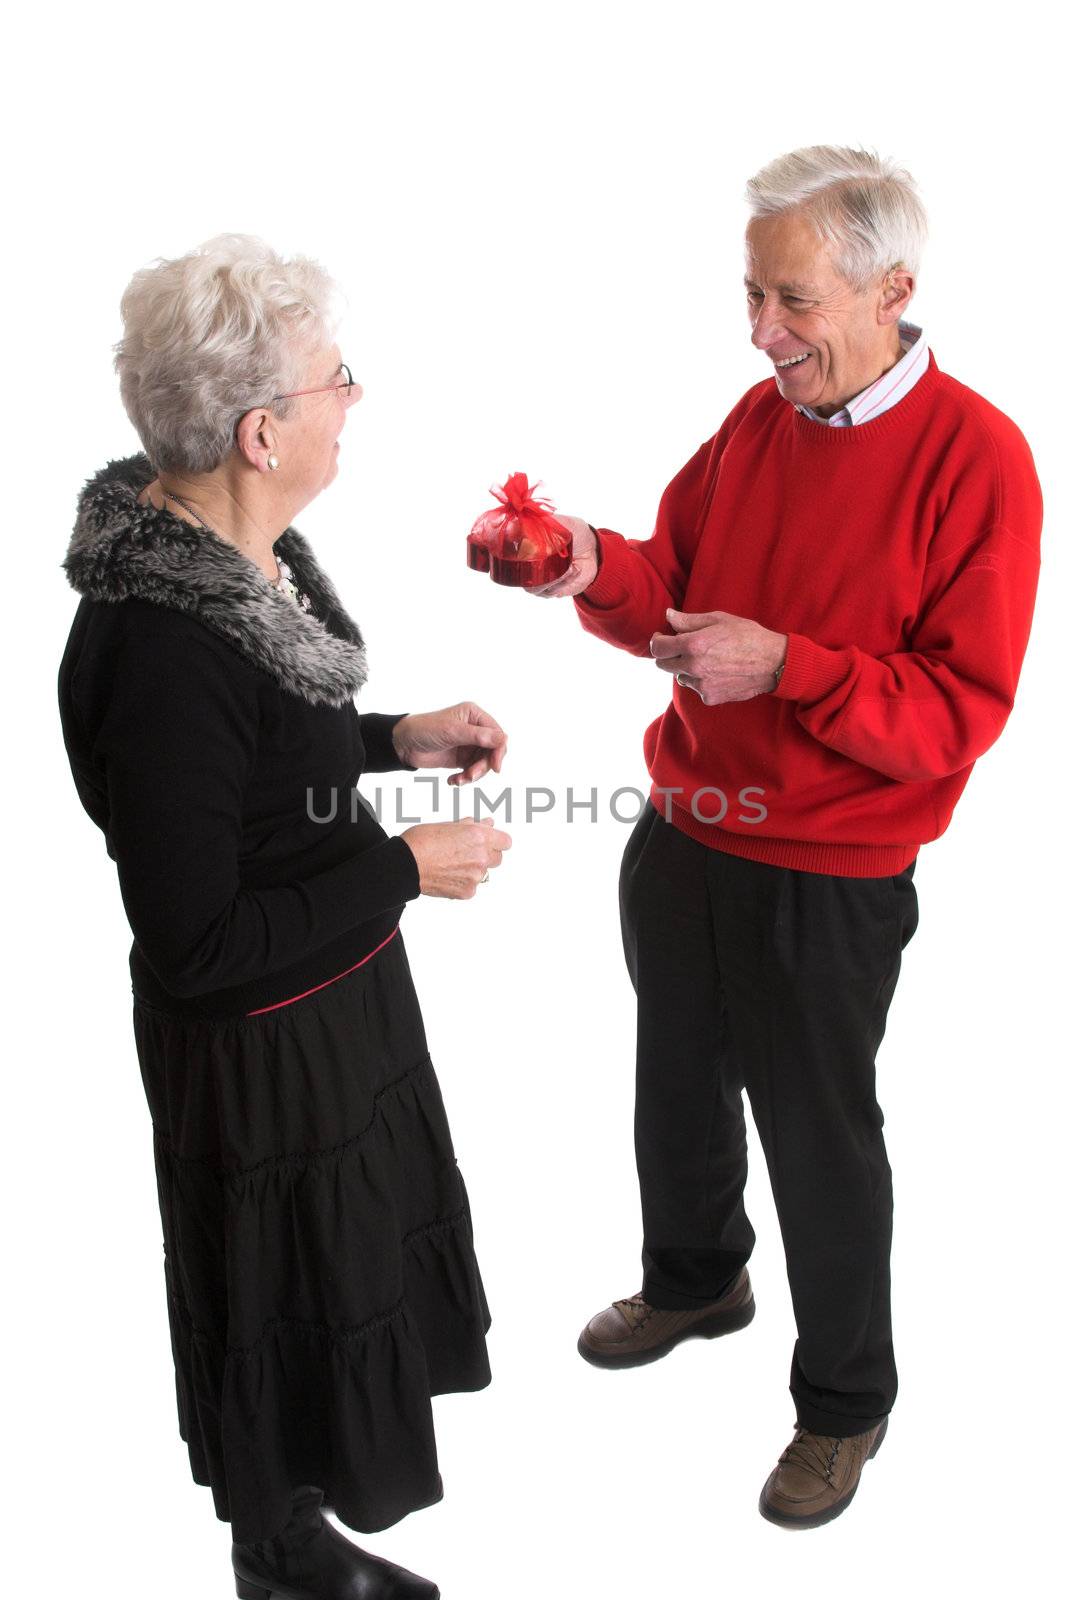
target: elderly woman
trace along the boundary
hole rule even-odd
[[[512,841],[487,822],[420,824],[390,839],[354,789],[362,772],[448,766],[459,784],[502,766],[504,730],[473,703],[419,715],[358,714],[352,701],[368,677],[362,635],[291,519],[337,476],[340,433],[360,392],[334,343],[334,286],[315,262],[283,259],[254,238],[227,235],[135,274],[122,302],[124,333],[115,355],[123,400],[145,452],[107,465],[84,489],[64,568],[80,599],[58,685],[64,737],[81,803],[105,834],[134,938],[130,954],[135,1042],[152,1119],[179,1425],[195,1481],[211,1488],[218,1518],[231,1522],[237,1593],[247,1600],[437,1596],[436,1586],[351,1544],[320,1514],[323,1506],[356,1531],[375,1532],[441,1497],[430,1396],[486,1386],[489,1315],[472,1241],[470,1216],[398,923],[405,904],[421,894],[468,900]]]

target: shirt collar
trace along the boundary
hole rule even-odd
[[[854,426],[857,420],[870,420],[879,410],[888,409],[887,404],[871,409],[869,405],[875,391],[888,374],[885,373],[846,403],[828,419],[802,404],[796,404],[794,409],[816,422],[831,426]],[[924,370],[926,354],[928,348],[924,329],[901,318],[897,331],[904,351],[890,372],[906,358],[912,357],[916,376]],[[905,389],[895,397],[902,398]]]

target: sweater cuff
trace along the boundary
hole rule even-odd
[[[406,840],[400,834],[390,838],[386,847],[393,859],[392,864],[395,869],[399,886],[405,902],[419,897],[421,893],[419,868],[414,854]]]
[[[623,559],[621,552],[625,545],[621,534],[593,528],[599,552],[599,565],[596,578],[582,593],[574,597],[575,603],[580,606],[583,602],[594,608],[608,608],[624,601],[628,596],[629,591],[624,579]]]
[[[783,699],[815,702],[841,683],[847,675],[850,664],[846,651],[823,647],[804,635],[788,632],[784,668],[778,685],[769,693]]]
[[[393,714],[383,714],[368,713],[359,716],[359,727],[365,754],[365,760],[362,770],[366,772],[413,771],[418,769],[401,761],[397,754],[393,740],[393,731],[397,723],[409,713]]]

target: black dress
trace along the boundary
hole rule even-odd
[[[378,1530],[440,1497],[430,1395],[482,1388],[491,1377],[483,1338],[489,1319],[472,1243],[469,1212],[399,928],[384,947],[347,975],[289,1005],[229,1022],[170,1015],[135,999],[133,1028],[152,1119],[180,1432],[187,1442],[194,1480],[212,1487],[218,1517],[232,1521],[236,1542],[252,1542],[275,1534],[288,1519],[291,1489],[317,1483],[344,1523],[364,1533]]]
[[[240,1544],[269,1539],[287,1523],[292,1489],[314,1482],[349,1528],[370,1533],[441,1497],[430,1396],[486,1386],[488,1310],[473,1245],[470,1215],[399,926],[404,904],[419,895],[417,863],[404,840],[388,837],[366,805],[348,803],[362,772],[400,767],[390,736],[397,717],[359,715],[351,699],[367,676],[362,638],[302,536],[291,528],[274,544],[313,609],[304,613],[232,545],[135,500],[153,474],[144,456],[109,464],[84,490],[64,569],[81,598],[59,674],[63,734],[81,802],[106,835],[134,938],[130,953],[135,1043],[152,1119],[179,1425],[196,1482],[211,1486],[216,1510]]]

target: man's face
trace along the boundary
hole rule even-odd
[[[753,344],[774,362],[774,373],[782,397],[829,415],[868,386],[899,357],[898,306],[910,297],[879,280],[858,293],[835,272],[830,250],[801,213],[795,211],[750,221],[746,231],[746,285]],[[796,356],[806,357],[795,364],[778,365]]]

